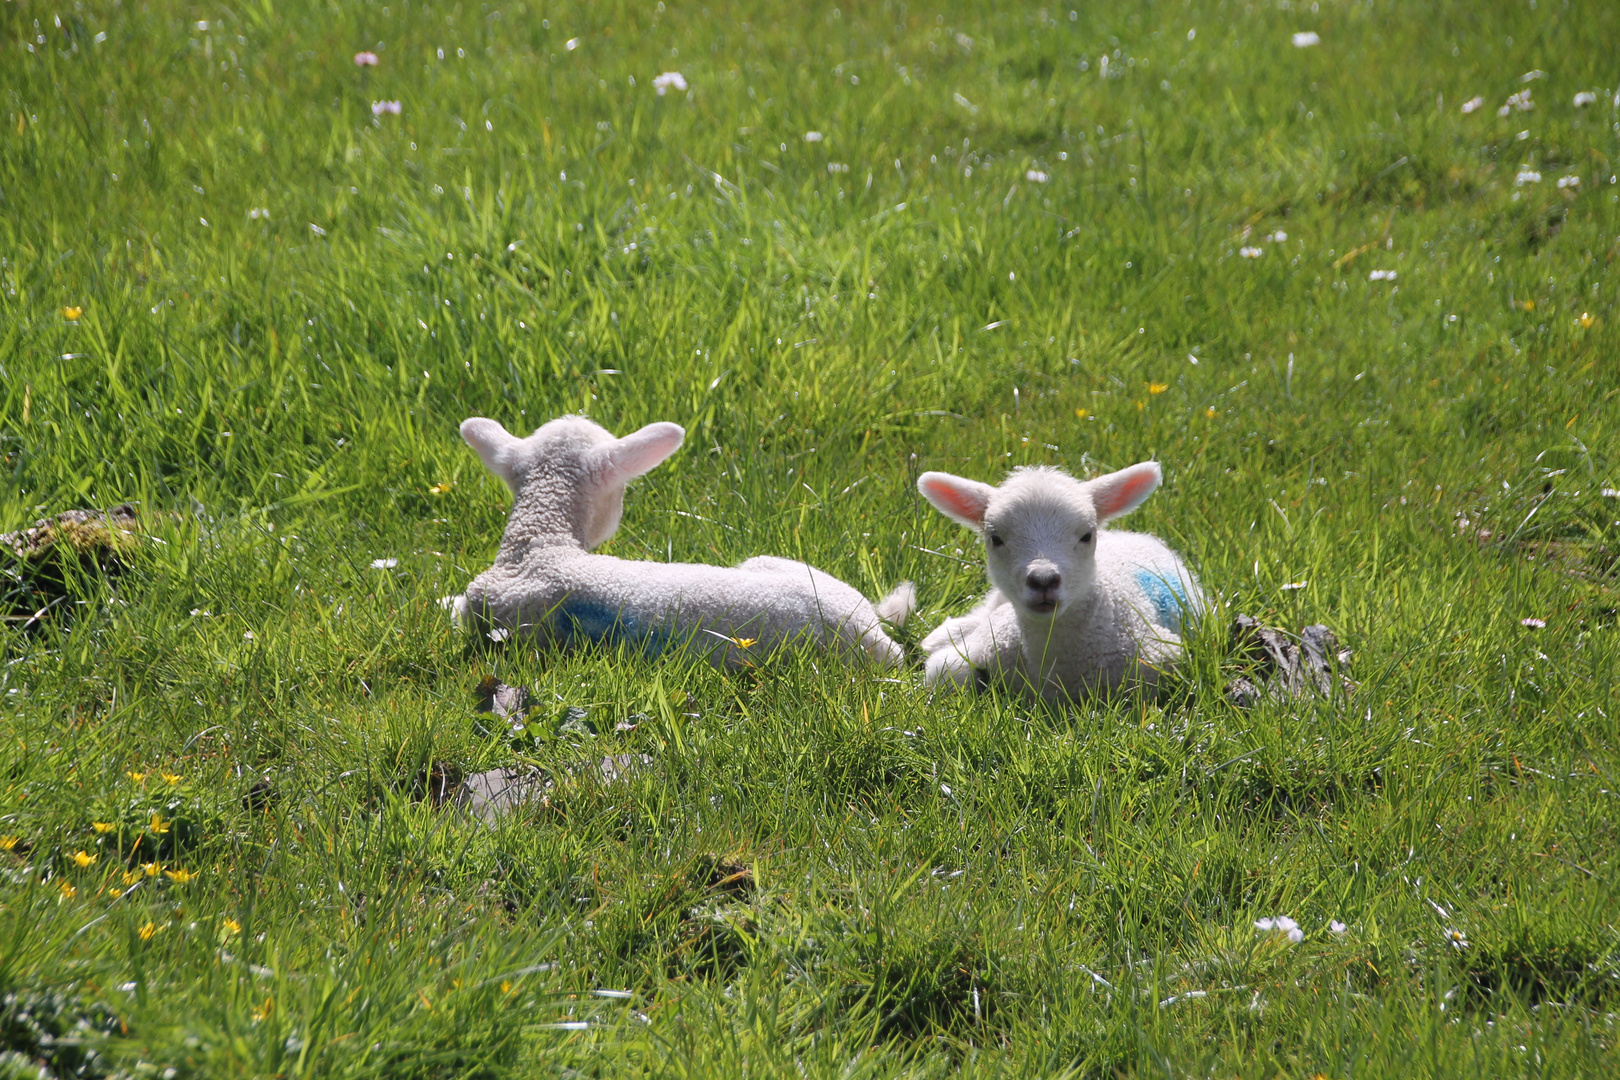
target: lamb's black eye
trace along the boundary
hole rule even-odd
[[[1093,536],[1093,532],[1087,532],[1080,537],[1080,543],[1085,544],[1091,543]]]
[[[995,547],[1000,547],[1004,545],[1004,540],[998,535],[992,533],[989,537],[991,545]]]

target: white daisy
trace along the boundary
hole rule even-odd
[[[672,71],[662,73],[652,81],[652,85],[659,96],[665,96],[668,90],[672,88],[678,91],[684,91],[688,90],[688,84],[681,73]]]

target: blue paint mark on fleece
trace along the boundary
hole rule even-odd
[[[1180,633],[1183,610],[1189,605],[1184,585],[1178,576],[1167,577],[1151,570],[1143,569],[1137,571],[1136,581],[1154,607],[1155,623]]]
[[[558,643],[566,648],[588,644],[597,644],[612,648],[624,644],[632,645],[645,656],[655,656],[664,651],[668,641],[667,632],[645,628],[638,620],[604,604],[570,598],[554,609],[550,620],[552,631]]]

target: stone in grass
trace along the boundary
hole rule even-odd
[[[1231,626],[1232,649],[1239,658],[1253,665],[1254,678],[1240,677],[1233,679],[1226,688],[1226,697],[1241,708],[1252,707],[1265,697],[1280,701],[1292,700],[1308,692],[1331,697],[1336,683],[1343,694],[1354,692],[1355,683],[1342,673],[1349,665],[1352,657],[1351,650],[1340,648],[1332,632],[1321,624],[1312,624],[1301,631],[1297,643],[1285,632],[1262,624],[1254,618],[1239,614]]]
[[[133,505],[125,504],[106,510],[72,510],[37,520],[32,527],[0,535],[0,548],[12,557],[0,564],[0,576],[5,577],[4,619],[31,628],[40,623],[67,594],[67,583],[71,575],[98,569],[109,574],[120,572],[136,545],[141,522]]]
[[[571,781],[592,780],[602,784],[616,783],[653,764],[653,759],[646,754],[622,753],[602,757],[599,761],[558,776],[537,767],[503,767],[471,775],[464,779],[450,797],[456,806],[487,822],[502,814],[531,807],[542,808],[550,806],[550,797],[560,785]]]
[[[549,796],[560,783],[588,779],[610,785],[651,764],[654,759],[644,754],[622,753],[603,757],[593,765],[571,770],[559,777],[535,766],[509,766],[457,778],[452,791],[441,786],[436,793],[430,784],[429,796],[435,806],[448,802],[486,821],[508,811],[549,805]],[[475,690],[475,710],[508,723],[512,736],[523,735],[533,703],[529,689],[504,684],[492,675],[486,675]],[[585,723],[586,710],[569,706],[560,721],[558,731],[594,738],[596,733]],[[615,731],[633,731],[636,724],[626,721],[616,726]]]
[[[515,687],[504,684],[492,675],[486,675],[479,684],[475,692],[477,696],[476,709],[479,713],[491,713],[517,727],[521,726],[531,705],[531,695],[526,687]]]
[[[479,819],[489,820],[501,814],[527,806],[542,804],[553,785],[551,778],[544,770],[526,767],[505,767],[474,774],[466,778],[456,795],[455,804]]]

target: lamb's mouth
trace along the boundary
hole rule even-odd
[[[1027,602],[1028,609],[1037,614],[1052,614],[1056,609],[1059,603],[1054,599],[1044,599],[1037,601],[1031,601]]]

